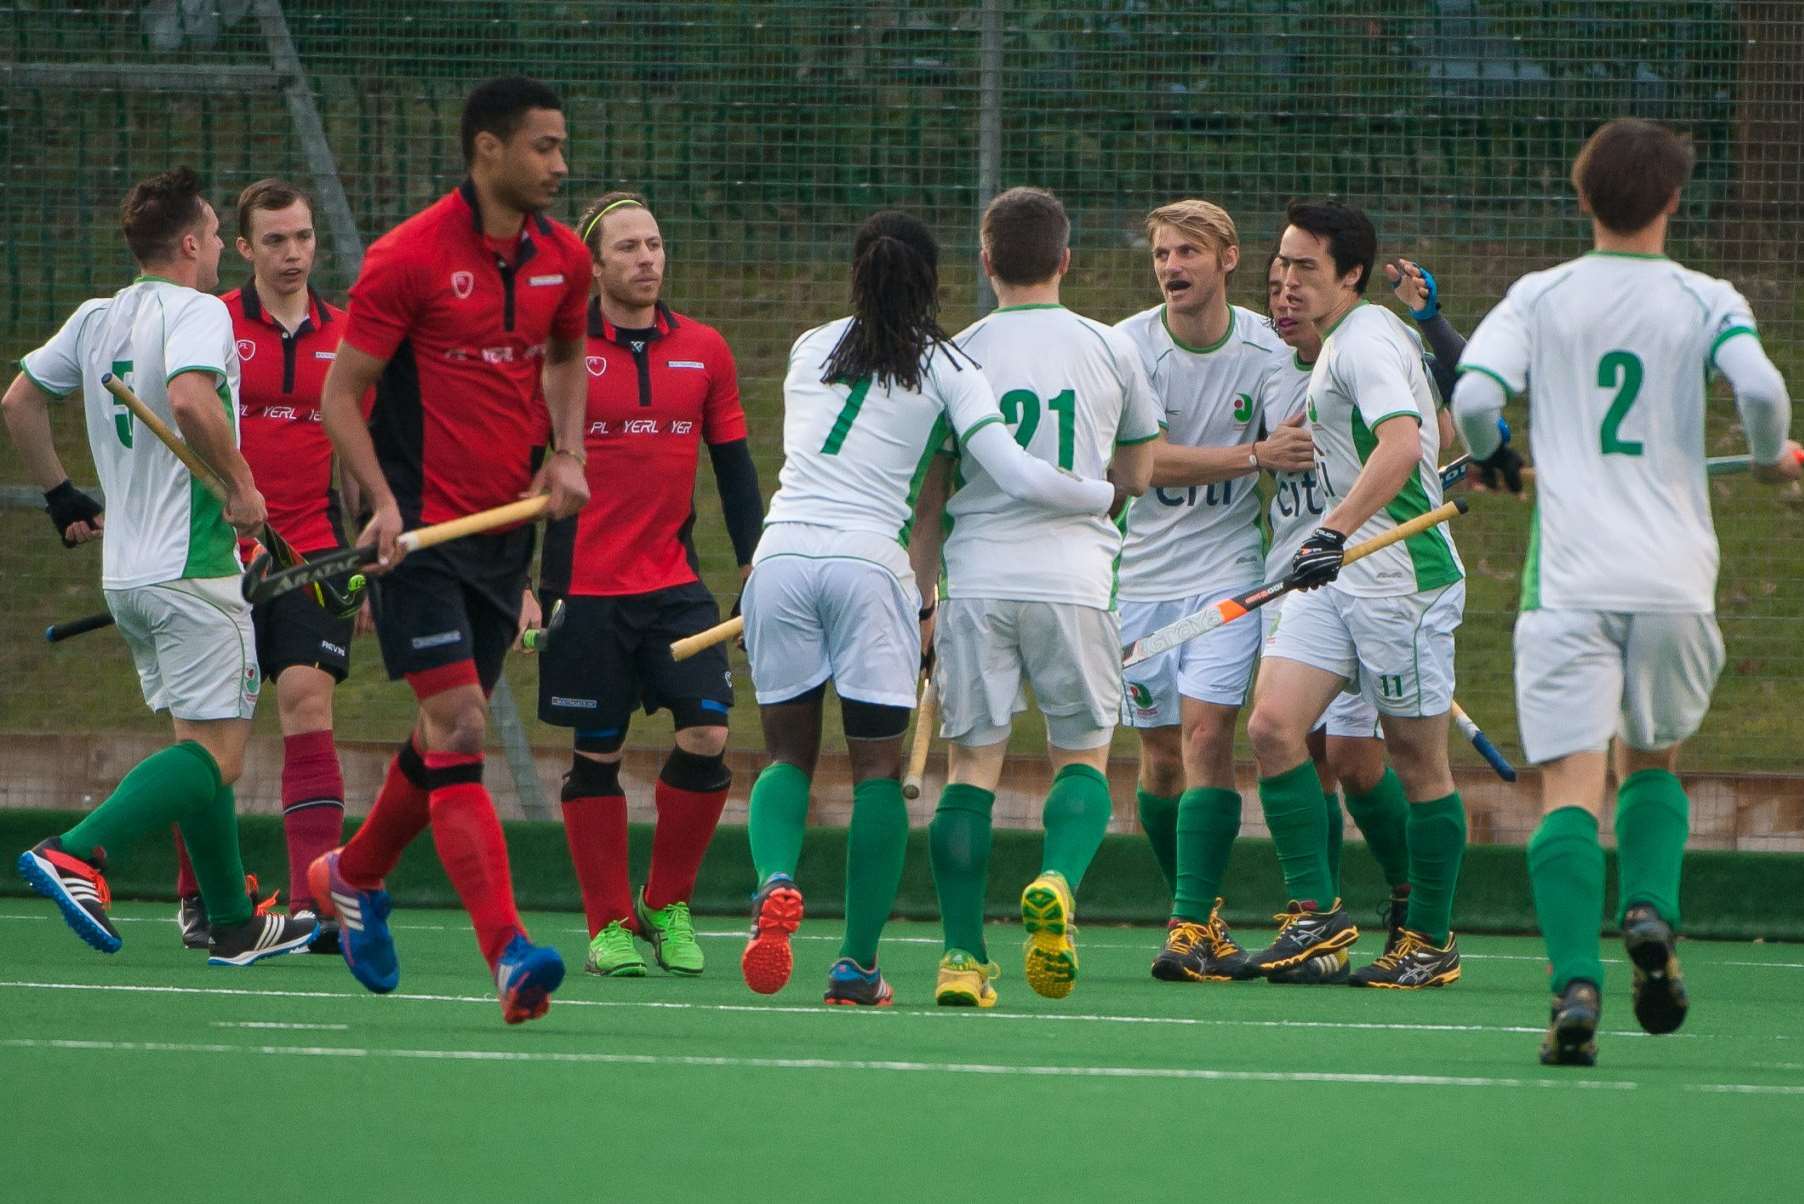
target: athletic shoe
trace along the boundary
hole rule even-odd
[[[1280,924],[1278,935],[1270,947],[1248,958],[1246,965],[1253,973],[1264,975],[1303,964],[1311,958],[1349,947],[1358,939],[1358,930],[1337,898],[1329,910],[1317,910],[1313,900],[1291,902],[1285,912],[1273,916]]]
[[[1072,992],[1078,972],[1078,957],[1074,942],[1074,900],[1065,878],[1057,872],[1047,871],[1042,873],[1024,889],[1021,898],[1021,915],[1027,938],[1025,949],[1026,978],[1035,992],[1046,998],[1064,998]]]
[[[551,995],[561,984],[565,974],[565,965],[555,949],[548,946],[535,946],[522,934],[516,934],[503,952],[495,967],[495,977],[504,1019],[510,1025],[540,1018],[549,1011]]]
[[[320,915],[338,920],[340,931],[340,952],[354,977],[371,992],[389,993],[399,985],[399,966],[387,920],[393,905],[386,889],[360,890],[345,882],[338,869],[342,848],[323,854],[310,864],[307,880]]]
[[[654,960],[668,973],[689,976],[702,974],[704,967],[703,952],[697,941],[689,904],[684,901],[676,901],[654,911],[646,906],[642,889],[635,898],[635,914],[640,932],[652,947]]]
[[[803,918],[803,897],[788,875],[778,874],[771,876],[753,897],[753,922],[750,937],[741,957],[742,974],[748,987],[758,994],[774,994],[786,984],[793,970],[793,956],[789,940]]]
[[[1272,973],[1267,979],[1269,983],[1284,985],[1344,985],[1349,981],[1350,959],[1345,949],[1340,949],[1312,957],[1300,965]]]
[[[1543,1065],[1565,1065],[1592,1066],[1596,1064],[1597,1046],[1595,1038],[1601,1015],[1601,1001],[1598,986],[1588,980],[1572,980],[1563,993],[1553,997],[1550,1013],[1550,1024],[1541,1044],[1539,1058]]]
[[[584,966],[587,973],[603,976],[626,977],[644,977],[647,972],[647,964],[637,950],[633,934],[621,921],[612,921],[595,936],[589,944]]]
[[[260,887],[258,878],[252,873],[245,873],[245,888],[254,915],[259,916],[273,914],[280,905],[280,890],[273,891],[269,897],[259,899]]]
[[[1408,883],[1394,886],[1388,899],[1378,907],[1379,922],[1386,932],[1386,941],[1383,952],[1388,953],[1394,951],[1404,932],[1408,916],[1408,901],[1412,888]]]
[[[1247,951],[1235,941],[1220,913],[1224,900],[1219,897],[1214,900],[1207,926],[1208,935],[1205,973],[1207,981],[1241,981],[1259,977],[1258,973],[1250,967]]]
[[[1633,968],[1633,1008],[1637,1020],[1647,1033],[1659,1035],[1673,1032],[1682,1025],[1688,1010],[1688,994],[1674,949],[1676,938],[1671,928],[1650,905],[1640,904],[1627,909],[1623,927],[1624,944]]]
[[[318,919],[318,931],[308,950],[312,954],[341,955],[340,927],[337,921],[329,919]],[[295,914],[315,914],[309,908]]]
[[[210,937],[206,910],[201,896],[197,894],[180,897],[177,917],[183,947],[190,949],[208,949]]]
[[[889,1007],[893,1001],[893,990],[876,966],[866,971],[851,958],[841,958],[829,968],[824,1002],[829,1005]]]
[[[944,954],[939,964],[935,995],[936,1005],[987,1008],[995,1007],[998,996],[991,982],[1001,973],[997,964],[983,962],[963,950],[953,949]]]
[[[1233,939],[1219,912],[1224,900],[1216,898],[1207,923],[1174,920],[1169,923],[1166,945],[1152,967],[1153,977],[1166,981],[1199,981],[1218,982],[1244,980],[1258,976],[1249,968],[1246,951]]]
[[[107,918],[111,900],[110,890],[104,876],[105,852],[97,848],[92,862],[64,852],[58,838],[52,837],[20,855],[16,864],[19,872],[33,889],[56,904],[70,927],[87,944],[104,953],[118,952],[123,939]]]
[[[208,964],[212,966],[248,966],[267,958],[305,951],[318,933],[318,921],[312,913],[290,916],[271,913],[253,916],[242,923],[223,928],[215,926],[211,929]]]
[[[1450,933],[1445,946],[1437,947],[1422,934],[1406,928],[1396,946],[1350,976],[1349,986],[1413,990],[1445,986],[1457,981],[1461,976],[1460,959],[1455,939]]]

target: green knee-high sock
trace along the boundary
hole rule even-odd
[[[222,787],[218,767],[211,754],[195,741],[183,741],[147,757],[126,774],[107,800],[59,838],[66,852],[88,858],[97,846],[119,854],[143,834],[164,829],[210,807]]]
[[[1371,854],[1378,862],[1388,885],[1399,886],[1409,883],[1409,851],[1407,834],[1409,807],[1402,783],[1388,766],[1378,784],[1366,792],[1346,791],[1346,809],[1364,837]]]
[[[1205,924],[1221,891],[1221,885],[1241,823],[1242,797],[1235,791],[1216,788],[1195,788],[1184,791],[1178,803],[1177,828],[1178,869],[1172,919]]]
[[[1331,907],[1335,898],[1326,859],[1326,820],[1321,783],[1312,763],[1306,759],[1291,770],[1260,780],[1259,790],[1262,809],[1278,855],[1289,895],[1296,901],[1311,901],[1321,908]]]
[[[1676,930],[1680,926],[1679,893],[1683,856],[1688,834],[1689,800],[1676,776],[1663,769],[1647,769],[1631,775],[1620,784],[1615,822],[1619,873],[1619,905],[1617,921],[1620,926],[1629,905],[1651,904],[1662,918]]]
[[[1335,897],[1341,896],[1341,856],[1344,837],[1344,822],[1340,798],[1337,793],[1325,793],[1325,806],[1327,825],[1327,856],[1330,879]]]
[[[211,804],[181,822],[180,828],[205,904],[210,925],[222,929],[251,919],[252,905],[247,893],[236,819],[234,791],[230,786],[217,790]]]
[[[995,793],[966,784],[949,784],[943,789],[930,829],[930,863],[943,924],[945,950],[960,949],[988,962],[983,932],[984,909],[991,844],[991,815]]]
[[[1441,798],[1409,805],[1408,836],[1411,892],[1409,896],[1407,927],[1439,945],[1446,945],[1451,929],[1451,913],[1467,836],[1467,820],[1462,800],[1457,792]]]
[[[1136,794],[1138,815],[1143,829],[1168,885],[1168,890],[1175,894],[1177,879],[1176,859],[1177,855],[1177,830],[1180,802],[1179,798],[1155,795],[1142,788]]]
[[[773,762],[762,771],[753,786],[748,803],[748,838],[760,885],[775,873],[793,878],[802,846],[808,809],[810,778],[797,766],[784,762]]]
[[[1065,878],[1071,890],[1075,892],[1104,838],[1112,815],[1112,802],[1106,777],[1093,766],[1071,763],[1057,773],[1043,805],[1043,824],[1045,832],[1042,872],[1057,872]]]
[[[1552,966],[1552,991],[1561,994],[1573,979],[1586,979],[1603,988],[1604,972],[1600,949],[1600,930],[1605,894],[1605,859],[1598,840],[1598,820],[1583,808],[1569,805],[1546,814],[1529,842],[1527,853],[1532,891],[1538,921]]]
[[[846,872],[846,929],[839,956],[852,958],[864,969],[876,966],[879,937],[893,907],[904,865],[908,834],[908,816],[899,781],[890,777],[857,783],[853,792],[853,807],[848,836]]]

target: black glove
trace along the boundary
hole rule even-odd
[[[1338,531],[1324,527],[1318,527],[1296,552],[1291,565],[1290,578],[1296,583],[1295,588],[1302,590],[1314,589],[1333,581],[1338,577],[1344,559],[1347,536]]]
[[[1506,443],[1502,445],[1486,459],[1478,462],[1479,479],[1485,488],[1495,491],[1501,487],[1514,494],[1520,494],[1523,490],[1523,457]]]
[[[104,512],[104,508],[93,498],[74,487],[69,479],[65,480],[44,494],[50,519],[59,537],[67,549],[79,546],[64,535],[68,527],[77,522],[91,522]]]

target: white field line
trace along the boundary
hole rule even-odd
[[[939,1021],[1085,1023],[1222,1028],[1367,1031],[1467,1034],[1542,1034],[1543,1027],[1517,1026],[1117,1015],[1088,1013],[1030,1013],[989,1010],[923,1008],[837,1008],[772,1004],[728,1004],[646,1000],[606,1000],[557,996],[559,1006],[773,1015],[829,1016],[835,1013],[872,1017],[874,1022],[895,1022],[903,1018],[927,1018]],[[372,996],[362,993],[108,983],[99,984],[29,981],[0,981],[0,988],[253,998],[370,1000]],[[493,995],[452,995],[396,992],[388,998],[415,1002],[496,1005]],[[1636,1029],[1603,1032],[1608,1037],[1641,1038],[1649,1035]],[[1698,1039],[1704,1035],[1680,1033],[1666,1039]]]
[[[349,1031],[349,1024],[254,1021],[212,1021],[210,1027],[234,1029],[269,1030],[307,1030],[330,1031]]]

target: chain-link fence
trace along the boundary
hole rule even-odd
[[[997,188],[1028,182],[1056,190],[1075,219],[1071,305],[1110,322],[1157,301],[1139,220],[1150,206],[1186,194],[1217,199],[1237,217],[1251,264],[1262,264],[1288,198],[1332,194],[1374,214],[1384,256],[1410,255],[1433,267],[1454,323],[1467,332],[1514,278],[1588,245],[1565,176],[1581,139],[1604,118],[1631,113],[1674,123],[1695,142],[1700,166],[1673,232],[1675,257],[1736,282],[1755,305],[1769,351],[1792,381],[1804,380],[1798,247],[1804,244],[1804,5],[1716,0],[1572,3],[1565,0],[976,0],[964,4],[789,2],[576,3],[553,0],[309,0],[89,0],[76,4],[0,0],[1,353],[10,359],[37,343],[82,299],[121,287],[131,270],[116,224],[116,203],[132,179],[183,161],[202,171],[222,212],[250,179],[289,173],[320,197],[321,287],[341,293],[363,245],[458,180],[457,115],[468,86],[492,74],[535,73],[563,91],[573,139],[564,219],[603,188],[632,187],[650,195],[670,247],[669,301],[721,328],[734,347],[766,490],[780,465],[780,374],[795,334],[844,310],[849,234],[870,209],[900,205],[929,219],[946,245],[948,326],[979,312],[974,229],[981,202]],[[1688,764],[1716,774],[1795,774],[1804,726],[1786,699],[1804,669],[1804,551],[1798,495],[1724,477],[1711,485],[1724,552],[1719,604],[1730,664]],[[64,553],[38,517],[14,508],[0,531],[0,733],[81,735],[153,731],[118,639],[102,633],[51,651],[39,637],[46,623],[100,608],[95,552]],[[1473,579],[1459,657],[1461,701],[1515,755],[1509,644],[1528,508],[1492,496],[1456,528]],[[381,680],[373,643],[362,642],[338,704],[341,735],[388,740],[405,729],[409,697]],[[1735,832],[1804,830],[1804,784],[1761,778],[1755,816],[1743,793]],[[731,591],[731,555],[705,471],[696,529],[710,585]],[[532,721],[532,667],[509,669],[533,742],[556,748],[564,737]],[[92,478],[75,413],[58,414],[58,440],[78,479]],[[1724,398],[1709,429],[1711,455],[1746,450]],[[1235,302],[1263,307],[1256,266],[1234,281]],[[12,448],[0,452],[0,486],[29,484]],[[667,724],[642,721],[635,740],[662,745]],[[755,725],[742,707],[737,744],[756,747]]]

